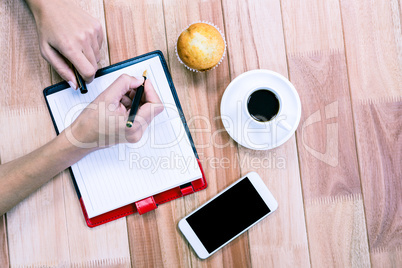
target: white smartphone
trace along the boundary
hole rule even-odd
[[[277,209],[278,204],[260,177],[256,172],[251,172],[246,175],[235,182],[200,207],[184,218],[178,224],[179,228],[190,244],[198,256],[202,259],[206,259],[220,249]]]

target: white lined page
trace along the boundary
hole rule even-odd
[[[57,92],[47,96],[48,102],[58,129],[60,133],[78,116],[80,112],[117,78],[124,73],[138,77],[142,75],[143,71],[147,69],[147,74],[165,107],[162,113],[155,117],[140,141],[134,144],[121,144],[94,152],[86,156],[71,167],[84,202],[89,219],[115,209],[202,177],[198,164],[181,120],[168,82],[161,63],[159,56],[149,59],[95,79],[88,87],[88,93],[84,95],[71,88]]]

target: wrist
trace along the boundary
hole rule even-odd
[[[98,149],[98,147],[91,144],[86,143],[82,143],[76,140],[72,135],[70,128],[68,128],[65,130],[56,137],[55,141],[60,149],[65,154],[71,156],[73,156],[74,159],[79,158],[75,161],[77,161],[86,155]]]

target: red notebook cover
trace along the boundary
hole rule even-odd
[[[92,218],[88,218],[85,206],[71,168],[69,169],[86,222],[89,227],[95,227],[103,224],[137,212],[142,214],[157,208],[157,206],[180,197],[205,189],[207,185],[203,170],[190,133],[172,80],[164,57],[162,51],[154,51],[104,68],[97,71],[95,77],[101,76],[154,57],[159,57],[162,65],[178,110],[180,114],[184,128],[185,129],[201,171],[202,177],[196,180],[149,197],[144,199]],[[57,133],[59,133],[53,114],[48,103],[47,96],[68,88],[70,87],[66,82],[62,82],[44,89],[44,95],[51,117]]]
[[[164,203],[204,189],[207,187],[207,183],[205,179],[204,172],[201,165],[199,160],[197,159],[199,165],[202,173],[202,178],[196,180],[184,185],[185,186],[176,187],[166,191],[139,201],[95,217],[89,219],[83,202],[81,197],[80,202],[81,206],[86,222],[89,227],[95,227],[114,220],[127,216],[134,213],[139,212],[143,214],[157,208],[157,206]],[[147,204],[142,211],[138,211],[138,205],[142,202]]]

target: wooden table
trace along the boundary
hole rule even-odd
[[[144,267],[250,267],[308,267],[355,266],[402,267],[402,187],[401,183],[402,121],[402,67],[401,2],[397,0],[304,0],[154,0],[148,1],[128,0],[78,1],[79,5],[101,21],[105,30],[105,41],[102,51],[101,65],[106,66],[157,49],[165,55],[204,167],[209,185],[206,190],[160,206],[157,210],[141,216],[133,215],[93,229],[86,227],[68,171],[63,172],[0,219],[0,267],[106,267]],[[1,162],[5,163],[37,148],[56,136],[42,93],[45,87],[60,81],[59,77],[40,56],[36,31],[32,15],[21,0],[2,0],[0,4],[0,62],[1,72],[0,125]],[[252,151],[236,144],[223,129],[219,110],[222,94],[230,81],[243,72],[254,69],[268,69],[281,73],[295,85],[302,101],[302,118],[296,134],[281,147],[269,151]],[[177,229],[178,220],[249,171],[258,171],[279,202],[279,210],[209,259],[204,261],[197,258]],[[177,62],[174,48],[177,36],[188,24],[199,20],[213,21],[225,34],[228,46],[226,58],[217,69],[203,74],[189,72]],[[253,165],[253,159],[271,161],[270,165]],[[199,120],[200,116],[206,116],[209,120]]]

